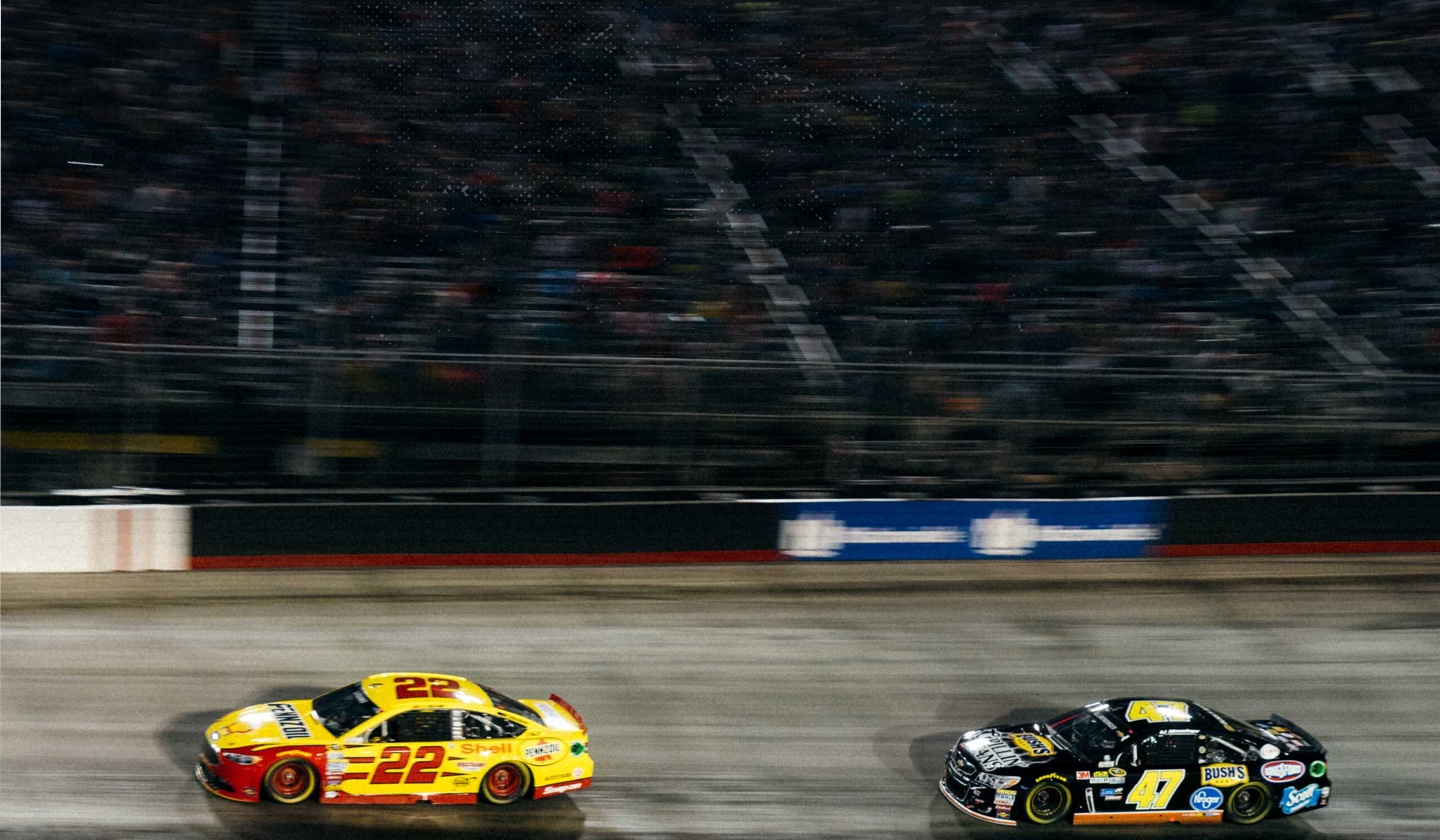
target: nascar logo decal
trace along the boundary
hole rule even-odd
[[[1013,733],[1011,737],[1012,743],[1032,757],[1041,757],[1055,755],[1055,750],[1053,745],[1047,738],[1031,733]]]
[[[311,737],[303,718],[298,712],[293,705],[286,703],[271,703],[267,704],[284,736],[288,739],[306,739]]]
[[[1267,781],[1275,783],[1283,783],[1293,781],[1301,777],[1305,771],[1305,765],[1298,761],[1291,760],[1270,761],[1262,766],[1260,771],[1263,778]]]
[[[1223,787],[1235,786],[1249,781],[1248,770],[1243,765],[1229,764],[1216,764],[1202,767],[1202,783]]]

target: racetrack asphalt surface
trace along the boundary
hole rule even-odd
[[[528,838],[1029,838],[1431,838],[1440,825],[1440,558],[1263,561],[1232,558],[1223,561],[991,564],[804,564],[733,567],[14,575],[0,579],[0,836],[21,838]],[[589,791],[500,809],[488,807],[249,805],[226,802],[203,792],[190,773],[205,725],[227,711],[256,701],[303,697],[386,670],[427,670],[470,675],[516,696],[562,695],[587,717],[598,774]],[[1181,696],[1244,717],[1285,714],[1327,743],[1334,790],[1328,809],[1248,827],[1207,826],[1003,828],[977,822],[951,809],[936,789],[946,749],[964,729],[1005,720],[1031,719],[1100,698],[1125,695]]]

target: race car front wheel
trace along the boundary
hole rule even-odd
[[[317,778],[313,767],[309,762],[302,759],[292,759],[278,762],[269,769],[265,775],[263,785],[266,795],[274,801],[284,804],[295,804],[310,798],[316,790]]]
[[[497,805],[507,805],[520,799],[526,794],[530,777],[522,766],[503,762],[495,766],[486,774],[481,784],[481,795],[487,802]]]
[[[1045,781],[1030,790],[1024,799],[1026,816],[1036,824],[1046,825],[1058,822],[1066,816],[1071,806],[1071,794],[1068,788],[1055,781]]]
[[[1234,788],[1227,797],[1224,812],[1226,819],[1237,824],[1250,824],[1258,822],[1267,816],[1273,804],[1271,793],[1267,786],[1258,782],[1250,782]]]

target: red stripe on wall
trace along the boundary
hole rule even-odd
[[[575,554],[367,554],[220,556],[191,557],[191,568],[198,570],[224,569],[393,567],[436,566],[551,566],[774,562],[783,559],[778,551],[770,549],[749,550],[651,552]]]
[[[1151,556],[1168,557],[1317,555],[1440,553],[1440,540],[1375,540],[1371,541],[1345,541],[1174,545],[1155,546],[1150,551]]]

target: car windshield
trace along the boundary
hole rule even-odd
[[[542,719],[536,711],[514,699],[487,686],[479,685],[489,697],[493,705],[500,710],[523,717],[536,723],[543,723]]]
[[[334,690],[314,699],[312,707],[319,721],[332,735],[339,736],[365,722],[378,713],[379,709],[364,692],[359,681],[350,685]]]
[[[1117,739],[1115,723],[1101,713],[1082,708],[1051,719],[1045,723],[1048,728],[1071,746],[1073,750],[1089,761],[1096,760],[1109,749],[1113,749]]]

